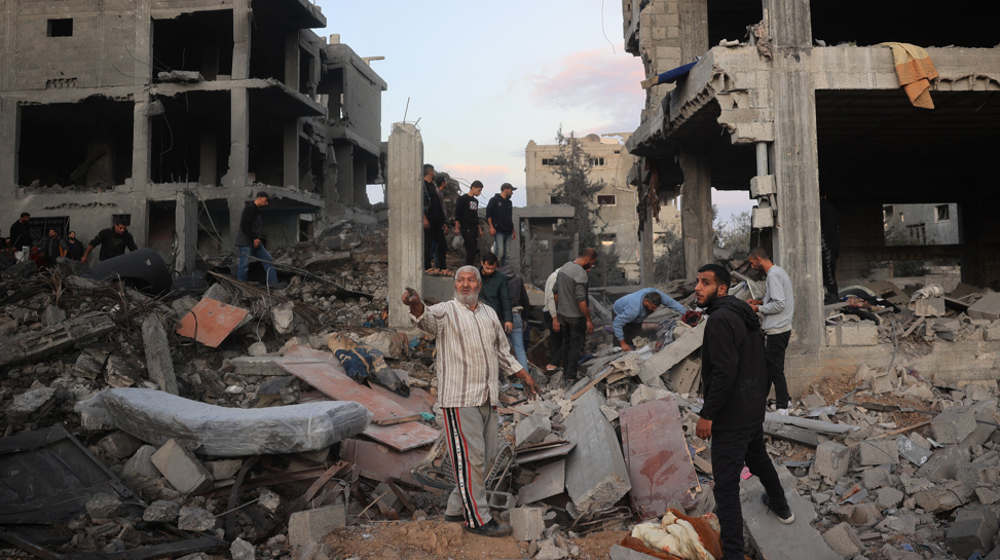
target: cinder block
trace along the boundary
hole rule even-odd
[[[914,307],[914,315],[921,317],[940,317],[944,316],[946,312],[944,298],[940,297],[935,298],[931,298],[916,300]]]
[[[151,460],[153,464],[164,476],[171,485],[182,494],[188,494],[200,491],[211,485],[214,480],[211,474],[198,460],[193,453],[175,440],[171,439],[152,455]]]
[[[295,513],[289,518],[288,533],[289,544],[293,547],[303,546],[313,542],[321,542],[324,537],[336,528],[346,527],[346,515],[344,505],[340,504]]]
[[[1000,319],[1000,293],[990,293],[985,295],[980,299],[969,307],[967,311],[968,316],[973,319],[985,319],[993,321]]]
[[[489,506],[494,509],[502,511],[510,510],[516,506],[517,502],[516,498],[511,493],[496,491],[489,491],[487,494],[487,501]]]
[[[878,489],[876,503],[882,509],[888,509],[897,507],[901,503],[904,498],[904,494],[902,491],[889,487]]]
[[[243,461],[238,459],[231,459],[227,460],[223,460],[209,461],[206,465],[214,480],[224,480],[234,478],[243,465]]]
[[[543,412],[537,412],[519,421],[515,429],[515,446],[518,447],[529,444],[540,443],[551,431],[551,423],[548,415]]]
[[[838,554],[845,558],[851,558],[864,552],[865,548],[853,527],[849,523],[843,522],[833,527],[822,535],[827,544]]]
[[[544,508],[528,508],[522,507],[510,510],[510,524],[512,528],[512,534],[515,539],[519,541],[534,541],[542,538],[545,527],[543,516],[544,512]]]
[[[160,473],[153,464],[151,459],[156,450],[155,446],[145,445],[138,449],[128,461],[124,465],[121,475],[122,479],[127,480],[136,480],[140,481],[151,480],[159,477]]]
[[[604,400],[594,387],[578,399],[574,408],[565,421],[565,439],[577,445],[566,461],[565,487],[579,512],[584,513],[612,506],[632,488],[621,447],[614,429],[601,410]]]
[[[863,466],[880,465],[888,463],[898,463],[899,457],[895,441],[891,440],[874,440],[870,441],[862,441],[859,446],[860,452],[860,464]]]
[[[867,321],[863,321],[854,325],[846,324],[840,325],[840,331],[839,336],[841,346],[869,346],[878,344],[878,329],[875,324]]]
[[[918,467],[924,465],[931,455],[931,451],[920,445],[912,439],[900,434],[896,441],[898,453],[905,458]]]
[[[846,475],[849,468],[851,449],[848,447],[833,441],[828,441],[820,444],[817,448],[815,459],[815,471],[821,476],[836,480]]]
[[[122,460],[133,455],[143,445],[142,441],[127,433],[122,431],[116,431],[106,436],[99,441],[97,446],[103,450],[110,456],[118,460]]]
[[[936,451],[918,471],[918,475],[935,482],[940,482],[948,480],[954,480],[957,474],[957,467],[962,464],[969,462],[970,458],[968,451],[957,446],[950,446]]]
[[[934,439],[941,444],[952,444],[961,442],[976,429],[975,411],[968,407],[953,407],[946,410],[933,419],[931,426]]]
[[[946,535],[946,539],[954,554],[960,558],[968,558],[976,552],[985,553],[992,548],[993,536],[997,533],[998,525],[996,514],[988,506],[978,508],[967,508],[959,512],[955,522],[950,525]]]
[[[974,462],[956,466],[956,478],[968,486],[974,489],[981,486],[992,487],[1000,485],[1000,471],[996,464],[991,464]]]

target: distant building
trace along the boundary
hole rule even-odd
[[[588,154],[592,167],[589,179],[594,182],[603,181],[605,186],[590,202],[592,208],[600,208],[597,220],[599,241],[606,247],[615,249],[619,257],[619,264],[629,280],[637,281],[639,274],[639,245],[637,233],[636,207],[637,203],[636,189],[628,184],[628,177],[636,158],[627,152],[623,143],[612,137],[591,134],[578,139],[583,149]],[[530,140],[526,149],[526,195],[528,207],[562,203],[554,193],[560,179],[555,171],[555,162],[560,150],[560,145],[539,145]],[[661,242],[667,230],[680,236],[680,215],[673,200],[663,202],[660,212],[660,221],[654,226],[654,244],[659,256],[665,249],[665,244]],[[609,135],[627,138],[629,134]],[[563,240],[565,244],[573,240]],[[660,237],[660,244],[655,242]]]
[[[960,241],[958,210],[958,203],[947,203],[943,204],[883,204],[884,224],[886,236],[886,246],[911,245],[958,245]]]

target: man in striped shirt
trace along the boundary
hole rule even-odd
[[[445,514],[446,521],[465,521],[465,530],[484,536],[499,537],[511,534],[511,526],[497,522],[490,514],[487,502],[484,476],[495,459],[498,437],[496,408],[498,401],[500,372],[520,378],[530,399],[537,394],[538,386],[511,354],[508,339],[493,309],[479,301],[479,293],[482,283],[479,271],[473,266],[462,266],[455,275],[455,298],[426,308],[416,292],[409,288],[402,296],[402,302],[410,308],[411,318],[419,329],[437,338],[437,359],[438,399],[442,408],[450,457],[455,470],[456,487],[449,498]]]

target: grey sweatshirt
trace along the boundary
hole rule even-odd
[[[777,265],[773,265],[767,273],[765,285],[766,291],[759,310],[763,317],[762,330],[767,334],[777,334],[791,330],[791,326],[794,310],[794,298],[791,280],[786,271]]]
[[[588,302],[588,292],[589,276],[582,266],[571,261],[565,264],[559,271],[556,282],[553,288],[553,294],[558,295],[557,310],[558,315],[567,318],[584,318],[583,312],[579,309],[579,302]]]

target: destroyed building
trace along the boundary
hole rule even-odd
[[[821,270],[820,213],[822,196],[839,214],[840,254],[836,274],[839,282],[865,277],[877,262],[927,260],[960,264],[963,284],[996,288],[1000,277],[1000,232],[989,210],[998,203],[991,163],[1000,139],[995,132],[1000,122],[1000,31],[983,21],[970,20],[959,10],[935,10],[934,25],[926,25],[915,10],[901,13],[886,6],[872,6],[859,17],[842,4],[817,2],[709,2],[702,0],[623,0],[625,50],[643,61],[647,99],[639,126],[626,143],[628,150],[656,172],[643,184],[644,197],[663,200],[676,194],[672,186],[682,184],[682,221],[687,277],[693,278],[699,265],[712,261],[711,189],[748,190],[760,205],[753,212],[753,226],[759,230],[761,243],[773,249],[775,262],[791,273],[797,304],[787,363],[793,393],[826,373],[850,373],[865,359],[888,361],[893,347],[843,348],[843,337],[827,335]],[[954,208],[959,240],[946,244],[893,245],[885,242],[883,207],[888,204],[929,204]],[[961,350],[938,348],[923,365],[943,379],[993,379],[1000,373],[996,343],[979,341]],[[894,44],[903,53],[897,60],[891,40],[924,47],[928,58],[906,56],[907,45]],[[907,77],[906,70],[916,67],[926,74]],[[967,356],[980,356],[972,366]]]
[[[272,247],[292,243],[311,233],[316,215],[341,215],[355,207],[368,208],[366,185],[381,181],[380,98],[387,84],[335,34],[329,42],[309,30],[327,26],[319,7],[305,0],[157,2],[143,1],[25,2],[10,0],[0,3],[0,196],[3,200],[0,221],[4,228],[24,211],[32,215],[33,239],[41,238],[43,229],[75,230],[84,242],[119,218],[130,224],[138,245],[156,248],[180,271],[193,271],[196,255],[215,256],[229,254],[242,208],[255,191],[266,190],[272,195],[264,231]]]
[[[588,155],[591,166],[589,178],[592,182],[603,182],[604,186],[591,202],[591,207],[599,210],[597,220],[598,238],[606,249],[617,251],[620,267],[629,281],[639,281],[639,260],[638,256],[639,238],[636,231],[637,192],[629,185],[628,180],[635,158],[625,150],[623,143],[614,138],[590,134],[576,140]],[[560,145],[540,145],[530,140],[525,151],[525,164],[527,199],[528,207],[563,203],[553,193],[560,180],[554,166],[560,151]],[[659,218],[653,225],[654,238],[662,238],[667,231],[680,233],[680,216],[675,204],[672,200],[661,207]],[[565,255],[555,259],[557,264],[576,258],[569,249],[573,240],[563,240]],[[654,244],[656,257],[666,252],[666,243]]]

